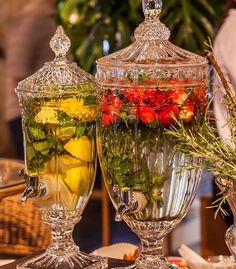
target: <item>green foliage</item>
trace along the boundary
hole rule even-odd
[[[213,22],[215,13],[214,10],[208,2],[204,0],[195,0],[194,2],[190,0],[183,0],[177,2],[173,0],[169,0],[164,7],[163,12],[163,21],[168,25],[171,30],[172,34],[172,39],[175,44],[183,48],[186,48],[192,51],[199,52],[204,50],[204,42],[207,38],[208,35],[211,39],[214,35],[214,29]]]
[[[109,52],[113,52],[131,43],[131,38],[134,28],[141,22],[142,18],[140,10],[141,9],[140,2],[136,0],[131,0],[122,2],[115,0],[110,0],[109,2],[106,0],[62,0],[59,4],[59,13],[61,22],[72,41],[72,52],[75,57],[83,68],[89,71],[94,71],[95,60],[103,56],[104,55],[103,48],[103,41],[108,40],[110,48]]]
[[[95,61],[104,55],[103,46],[103,41],[108,40],[110,48],[109,54],[128,45],[132,42],[132,35],[134,30],[144,18],[142,11],[141,0],[131,0],[125,1],[109,0],[59,0],[58,3],[60,22],[64,27],[72,42],[72,53],[81,66],[88,71],[95,72]],[[170,29],[172,33],[171,41],[177,45],[188,50],[198,53],[203,54],[205,49],[204,44],[208,37],[214,38],[216,26],[220,22],[222,14],[224,10],[226,0],[219,1],[215,0],[182,0],[178,1],[172,0],[165,0],[163,3],[163,9],[161,19]]]

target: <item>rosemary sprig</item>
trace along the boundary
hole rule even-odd
[[[225,96],[225,102],[229,115],[229,120],[227,124],[231,132],[231,141],[227,142],[223,140],[218,136],[217,131],[210,116],[209,107],[201,124],[197,124],[192,128],[186,128],[183,122],[180,121],[175,118],[176,126],[171,126],[173,127],[165,132],[177,140],[177,149],[186,154],[193,157],[197,157],[202,159],[202,166],[213,172],[217,177],[229,180],[236,181],[236,153],[235,155],[236,136],[235,132],[236,128],[236,113],[235,109],[236,103],[236,98],[230,87],[215,58],[213,53],[211,43],[210,45],[211,51],[208,52],[207,57],[212,64],[220,78],[226,93]],[[221,192],[222,196],[213,203],[212,207],[216,209],[216,216],[220,211],[224,216],[226,213],[222,206],[229,197],[228,192]]]
[[[177,148],[180,151],[190,156],[195,157],[202,158],[202,165],[206,167],[215,174],[220,177],[229,179],[236,180],[236,163],[235,150],[228,144],[223,141],[217,136],[215,127],[211,125],[207,120],[203,121],[202,125],[197,127],[192,130],[184,126],[182,122],[176,120],[177,126],[171,129],[166,131],[167,134],[173,137],[178,141]]]
[[[206,208],[214,208],[216,209],[215,214],[215,219],[220,212],[222,215],[223,216],[227,216],[229,215],[227,211],[224,209],[224,205],[227,203],[227,199],[233,194],[228,194],[224,192],[221,192],[217,194],[221,196],[211,204],[213,205]]]

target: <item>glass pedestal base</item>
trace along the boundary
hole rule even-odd
[[[179,266],[176,265],[169,262],[164,259],[163,260],[151,259],[150,260],[148,259],[145,260],[141,259],[140,261],[139,257],[135,262],[135,263],[129,266],[121,267],[112,267],[112,269],[179,269]]]
[[[97,256],[89,255],[78,250],[77,252],[68,253],[68,255],[59,256],[57,255],[53,255],[49,254],[46,252],[31,259],[21,264],[17,265],[17,269],[103,269],[108,268],[108,259],[106,258]]]

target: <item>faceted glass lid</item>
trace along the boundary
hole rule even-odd
[[[162,7],[162,0],[142,0],[143,10],[146,19],[139,25],[134,34],[135,38],[135,42],[126,48],[110,55],[102,58],[97,61],[99,66],[106,65],[104,66],[123,67],[129,67],[137,64],[136,68],[145,68],[160,67],[168,65],[171,67],[191,65],[206,65],[207,62],[205,58],[177,47],[168,40],[170,36],[170,31],[159,19]]]
[[[35,73],[22,81],[18,84],[17,91],[45,92],[49,90],[58,90],[59,87],[62,86],[63,90],[68,90],[68,85],[70,89],[73,86],[80,86],[84,85],[91,86],[96,83],[93,76],[83,70],[74,62],[69,61],[66,56],[68,52],[71,45],[70,39],[68,37],[61,26],[59,26],[56,31],[50,42],[50,48],[54,51],[55,55],[55,59],[51,62],[45,63],[43,67]]]

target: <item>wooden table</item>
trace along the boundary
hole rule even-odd
[[[127,261],[114,259],[109,258],[108,263],[108,268],[118,267],[122,267],[127,266],[132,264],[132,263]],[[0,266],[0,269],[16,269],[16,267],[19,262],[26,261],[26,260],[35,256],[41,253],[36,253],[38,254],[34,254],[20,259],[15,261],[15,262],[7,264],[7,265]]]

